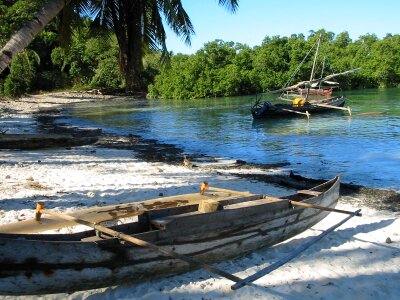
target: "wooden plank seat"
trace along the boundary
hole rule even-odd
[[[225,200],[219,201],[212,199],[207,199],[201,200],[196,211],[174,214],[152,217],[150,212],[150,224],[153,229],[166,229],[167,225],[173,220],[199,214],[210,213],[214,211],[226,209],[230,209],[249,206],[252,205],[264,204],[267,200],[260,194],[251,194],[243,196],[236,196],[229,198]]]
[[[314,196],[318,196],[322,193],[321,192],[309,190],[298,190],[297,192],[301,194],[304,194]]]
[[[192,211],[194,212],[190,212],[177,215],[173,215],[157,218],[152,219],[151,218],[150,223],[154,229],[166,229],[167,225],[175,219],[178,218],[183,217],[187,217],[192,215],[201,214],[203,213],[199,211]]]

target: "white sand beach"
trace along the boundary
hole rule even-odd
[[[376,210],[370,207],[355,207],[362,200],[348,198],[339,202],[338,208],[352,211],[362,208],[362,217],[354,217],[288,263],[252,284],[235,291],[230,288],[233,283],[203,270],[197,270],[176,276],[158,279],[136,284],[124,283],[118,286],[71,293],[36,296],[0,296],[1,299],[220,299],[400,299],[400,212]],[[137,158],[134,151],[103,148],[91,145],[68,148],[37,150],[0,150],[0,223],[4,224],[33,218],[35,202],[45,200],[47,208],[66,213],[88,207],[110,205],[198,191],[202,181],[207,180],[212,186],[277,196],[288,194],[290,190],[263,182],[235,177],[221,169],[217,172],[201,168],[194,168],[158,162],[147,162]],[[347,216],[332,212],[328,217],[310,229],[286,242],[228,261],[217,264],[219,268],[244,278],[284,257],[306,242]],[[23,99],[15,103],[0,101],[1,128],[13,133],[33,132],[35,124],[30,114],[41,108],[47,108],[77,101],[94,101],[90,98],[37,96]],[[67,232],[83,230],[82,225],[58,231]],[[262,172],[262,170],[252,169],[245,172]]]

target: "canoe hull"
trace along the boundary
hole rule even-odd
[[[89,241],[67,241],[47,240],[31,238],[27,235],[20,235],[16,238],[9,234],[0,234],[0,294],[42,294],[75,291],[114,285],[126,282],[138,282],[151,278],[181,273],[193,269],[187,263],[161,255],[148,249],[120,242],[116,239]],[[329,213],[317,209],[289,208],[287,199],[269,202],[262,199],[254,201],[254,205],[241,207],[241,204],[228,205],[222,210],[204,214],[194,212],[170,219],[165,229],[154,230],[133,235],[139,238],[207,263],[217,262],[236,257],[263,247],[271,246],[292,237],[316,224]],[[321,195],[303,200],[309,203],[334,208],[339,198],[339,179],[336,178],[316,188],[323,190]]]
[[[265,106],[257,107],[253,106],[251,111],[254,119],[270,118],[291,117],[302,116],[294,112],[305,113],[307,112],[311,114],[331,112],[337,109],[320,106],[310,105],[306,105],[298,107],[294,107],[289,104],[263,105]],[[331,106],[339,107],[343,107],[345,103],[345,97],[337,97],[327,102],[321,102],[321,104],[327,104]],[[291,112],[286,110],[291,110]]]

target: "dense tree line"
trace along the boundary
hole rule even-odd
[[[384,87],[392,87],[400,85],[400,35],[388,35],[380,40],[374,34],[361,35],[356,41],[352,41],[346,31],[338,35],[321,30],[317,32],[311,32],[307,38],[302,34],[285,37],[276,36],[272,37],[267,36],[260,45],[253,48],[240,44],[218,40],[205,44],[203,48],[192,55],[179,54],[172,56],[170,64],[162,68],[149,88],[149,98],[190,98],[215,97],[241,95],[277,89],[285,85],[290,79],[292,83],[309,78],[312,64],[312,57],[305,62],[295,77],[290,78],[314,43],[321,32],[322,40],[320,55],[326,57],[324,66],[325,74],[361,67],[361,70],[350,75],[335,78],[344,89]],[[317,72],[323,71],[321,63]]]
[[[166,57],[165,48],[158,51],[144,46],[145,53],[140,61],[138,80],[143,90],[148,89],[149,98],[175,98],[179,99],[243,95],[280,88],[288,82],[307,79],[311,68],[312,59],[307,60],[294,78],[290,78],[321,32],[323,36],[321,55],[327,55],[324,66],[325,72],[339,72],[361,66],[361,71],[350,75],[337,78],[343,88],[389,87],[398,86],[400,82],[400,35],[389,35],[381,39],[372,34],[363,35],[353,42],[346,31],[337,35],[321,30],[317,32],[311,32],[307,37],[301,34],[288,37],[267,36],[259,46],[251,47],[242,44],[217,40],[207,43],[193,55],[175,54],[169,53],[169,63],[161,64],[161,59]],[[101,19],[84,17],[83,14],[71,18],[66,10],[62,15],[51,21],[26,49],[14,59],[10,69],[0,75],[0,94],[15,96],[25,93],[43,90],[68,89],[89,89],[94,88],[121,89],[126,87],[126,71],[121,63],[121,40],[115,32],[116,22],[111,26],[97,26]],[[4,45],[12,34],[26,22],[34,17],[38,9],[48,1],[16,0],[0,0],[0,46]],[[59,25],[69,19],[68,24],[69,35],[64,36],[64,27]],[[220,4],[233,4],[238,2],[219,0]],[[107,24],[112,21],[113,17],[110,10],[109,19],[102,20]],[[67,3],[83,3],[75,0]],[[103,1],[91,1],[98,4]],[[164,4],[169,1],[158,1]]]

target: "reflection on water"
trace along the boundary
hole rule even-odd
[[[147,138],[153,138],[181,146],[186,152],[199,153],[244,160],[250,162],[265,163],[290,162],[292,169],[305,176],[325,178],[341,173],[344,181],[379,187],[388,187],[400,189],[400,179],[396,171],[400,169],[400,89],[385,89],[381,90],[366,90],[347,92],[348,103],[352,108],[353,117],[349,117],[345,111],[311,116],[310,120],[301,116],[287,119],[265,120],[253,121],[250,112],[250,107],[253,101],[251,97],[173,101],[135,101],[116,104],[98,104],[90,106],[76,106],[71,113],[79,119],[112,132],[139,134]]]

